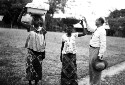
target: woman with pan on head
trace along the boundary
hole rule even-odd
[[[26,8],[24,8],[20,15],[18,19],[18,21],[22,26],[26,28],[28,32],[30,32],[27,38],[25,46],[28,50],[28,55],[26,61],[27,62],[26,65],[26,78],[28,79],[29,83],[29,85],[32,85],[32,82],[31,81],[35,80],[35,85],[37,85],[40,79],[41,81],[42,77],[42,61],[45,57],[45,34],[47,33],[43,26],[43,21],[41,17],[41,15],[37,15],[37,14],[32,15],[33,18],[31,24],[28,24],[21,22],[22,15],[26,12]]]
[[[76,51],[77,53],[76,49],[76,45],[75,41],[77,37],[85,36],[86,34],[86,30],[85,30],[83,25],[83,21],[81,19],[81,24],[83,29],[83,33],[81,33],[81,34],[77,32],[75,33],[73,33],[73,28],[74,30],[73,24],[67,24],[66,32],[67,33],[62,36],[62,41],[61,54],[60,59],[62,63],[62,67],[61,78],[61,85],[78,85],[77,80],[77,72],[76,57]]]

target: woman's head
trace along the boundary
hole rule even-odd
[[[73,25],[67,25],[66,31],[69,35],[70,34],[73,32],[73,27],[74,29]]]
[[[43,21],[40,15],[33,15],[32,25],[34,25],[34,27],[38,28],[38,27],[43,25]]]

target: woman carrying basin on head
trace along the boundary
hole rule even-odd
[[[31,24],[29,24],[21,22],[21,18],[23,14],[24,13],[26,12],[26,8],[24,8],[20,15],[18,19],[18,21],[22,26],[26,28],[28,32],[30,32],[27,38],[25,46],[28,50],[28,55],[26,61],[27,59],[26,68],[26,77],[29,81],[29,85],[32,85],[32,82],[31,81],[35,80],[35,85],[37,85],[38,81],[42,79],[42,61],[45,57],[45,34],[47,33],[45,29],[44,30],[43,18],[42,20],[41,15],[34,14],[32,15],[33,19],[32,18]]]
[[[83,21],[81,19],[81,24],[83,29],[83,33],[81,33],[81,34],[77,32],[75,33],[73,32],[73,28],[74,30],[73,24],[67,24],[66,32],[67,33],[62,36],[62,41],[61,54],[60,59],[62,63],[61,79],[61,85],[78,85],[77,80],[77,71],[76,56],[76,51],[77,53],[76,48],[76,44],[75,42],[77,37],[85,36],[86,34],[86,30],[85,30],[83,25]]]

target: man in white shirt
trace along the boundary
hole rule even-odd
[[[92,64],[96,60],[98,59],[103,60],[103,56],[105,51],[106,51],[106,31],[103,25],[104,23],[104,19],[102,18],[98,18],[95,23],[95,24],[97,27],[98,28],[94,30],[96,31],[94,31],[89,44],[90,45],[89,52],[89,59],[90,57],[89,64],[89,69],[90,81],[90,85],[101,85],[101,81],[100,83],[101,79],[101,71],[95,71],[97,70],[93,69]],[[87,27],[88,25],[86,20],[85,20]],[[89,30],[90,30],[89,27],[86,28]]]

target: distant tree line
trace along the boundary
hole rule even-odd
[[[1,15],[5,16],[3,17],[3,21],[5,24],[9,24],[12,28],[14,25],[17,25],[17,19],[23,7],[28,3],[32,1],[33,0],[1,0],[0,3],[0,15]]]
[[[17,19],[22,9],[27,3],[32,2],[32,0],[1,0],[0,3],[0,15],[1,15],[5,16],[3,17],[3,21],[7,26],[7,24],[11,25],[11,27],[15,26],[19,26],[17,22]],[[46,15],[46,22],[47,30],[51,30],[55,31],[58,27],[61,28],[60,26],[63,26],[59,24],[61,24],[61,23],[59,19],[53,19],[53,14],[58,10],[62,10],[63,13],[64,11],[65,4],[67,0],[49,0],[49,3],[50,7]]]

